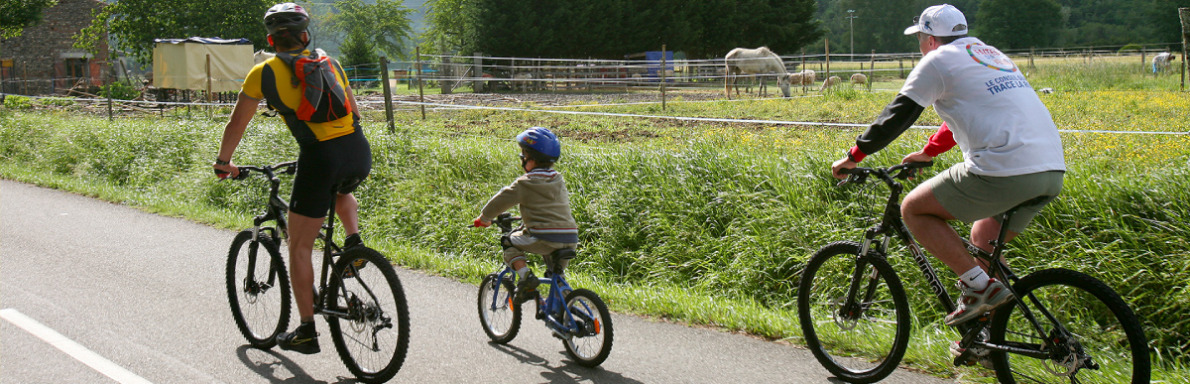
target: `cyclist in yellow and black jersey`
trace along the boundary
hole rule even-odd
[[[371,171],[370,146],[362,131],[357,107],[341,68],[334,62],[335,78],[343,88],[351,113],[338,119],[322,122],[302,121],[292,111],[299,109],[303,96],[302,88],[294,80],[294,70],[277,56],[254,67],[246,78],[235,107],[224,132],[219,153],[213,166],[217,173],[228,173],[233,177],[238,176],[238,169],[230,160],[262,98],[280,112],[300,147],[288,218],[290,272],[294,296],[302,323],[295,331],[279,335],[277,339],[280,348],[308,354],[320,352],[314,325],[313,292],[314,275],[311,256],[315,240],[333,199],[337,214],[347,235],[345,248],[361,245],[358,223],[358,204],[351,192]],[[264,18],[270,43],[280,55],[307,55],[309,14],[302,7],[293,3],[282,3],[269,8]]]

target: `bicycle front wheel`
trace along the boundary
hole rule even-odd
[[[860,245],[854,242],[836,242],[824,247],[812,256],[801,277],[798,295],[798,317],[808,346],[818,361],[831,373],[848,382],[869,383],[883,379],[895,370],[906,350],[911,326],[909,308],[902,285],[890,265],[883,258],[870,254],[859,258]]]
[[[255,241],[252,240],[252,231],[244,230],[237,235],[230,248],[226,268],[226,283],[229,302],[233,317],[239,330],[253,347],[265,349],[273,347],[276,343],[275,336],[287,329],[291,308],[291,294],[289,278],[277,247],[270,236],[261,232]]]
[[[997,310],[990,328],[990,343],[1034,351],[1037,357],[994,350],[991,356],[998,379],[1003,383],[1149,383],[1151,370],[1146,337],[1139,321],[1123,299],[1107,285],[1086,274],[1064,269],[1047,269],[1026,276],[1013,286],[1019,298],[1010,305]]]
[[[521,321],[521,305],[514,304],[514,286],[508,279],[500,279],[499,274],[488,274],[480,284],[477,301],[478,313],[481,324],[485,332],[494,343],[505,344],[517,336]]]
[[[392,378],[400,369],[406,356],[409,340],[409,318],[406,300],[399,278],[388,259],[375,250],[360,246],[346,250],[333,267],[334,274],[327,289],[326,302],[328,311],[342,312],[346,315],[332,315],[327,317],[329,330],[340,357],[349,370],[361,381],[372,383],[384,382]]]
[[[595,367],[605,361],[609,356],[613,341],[613,330],[611,317],[606,305],[595,292],[584,289],[577,289],[569,293],[566,298],[566,304],[569,315],[559,320],[574,326],[573,334],[564,339],[564,345],[569,356],[579,365],[587,367]]]

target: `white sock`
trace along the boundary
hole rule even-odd
[[[523,280],[529,271],[529,269],[527,266],[521,268],[516,271],[518,278],[518,280]]]
[[[989,282],[989,277],[981,267],[976,266],[959,277],[968,286],[975,290],[982,290],[986,288]]]

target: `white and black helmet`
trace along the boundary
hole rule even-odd
[[[275,5],[268,10],[264,17],[264,22],[269,35],[271,35],[283,30],[298,33],[305,31],[310,21],[309,13],[301,6],[294,3],[282,3]]]

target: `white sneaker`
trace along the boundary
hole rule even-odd
[[[991,311],[1013,299],[1013,295],[1004,285],[994,278],[990,278],[986,288],[977,291],[969,287],[960,280],[958,284],[962,294],[957,303],[957,309],[945,317],[945,325],[954,326],[965,322],[977,317],[982,314]]]

